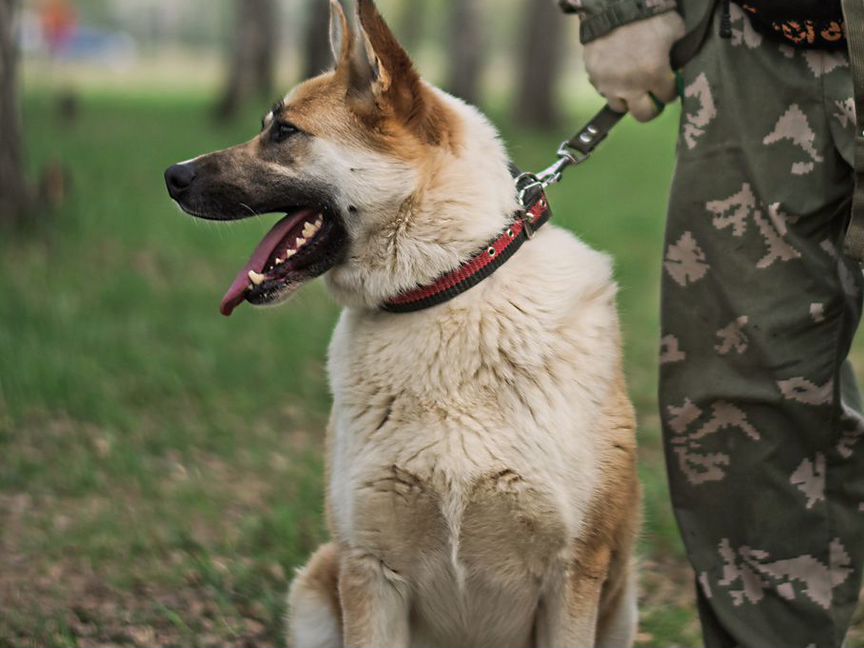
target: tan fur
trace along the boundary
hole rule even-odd
[[[334,7],[334,20],[338,20],[341,42],[332,45],[339,50],[336,70],[300,84],[289,97],[285,112],[286,118],[306,132],[315,135],[323,134],[407,161],[417,162],[428,158],[429,147],[443,147],[452,152],[459,147],[462,126],[457,116],[417,74],[410,59],[396,41],[374,4],[364,0],[359,3],[359,19],[363,29],[361,33],[376,60],[361,62],[352,54],[348,23],[338,3]],[[373,81],[369,75],[376,75],[379,80]]]
[[[311,135],[322,135],[410,162],[422,161],[428,158],[428,145],[442,146],[452,151],[459,148],[461,129],[457,116],[422,82],[416,87],[423,99],[425,117],[414,131],[415,123],[406,123],[398,114],[391,111],[379,112],[377,105],[364,106],[357,102],[346,104],[346,97],[350,91],[348,80],[337,72],[330,72],[303,83],[290,96],[284,114],[287,119]]]
[[[582,648],[595,645],[622,648],[632,644],[636,625],[633,549],[640,522],[640,493],[636,472],[635,421],[624,383],[614,285],[608,260],[563,230],[548,225],[490,278],[445,305],[410,315],[390,315],[375,308],[384,299],[429,281],[457,266],[506,226],[516,206],[505,151],[489,123],[475,110],[423,83],[370,0],[359,0],[360,33],[352,40],[342,9],[334,2],[331,32],[337,68],[302,85],[286,97],[283,116],[310,135],[289,162],[272,162],[282,174],[333,181],[335,203],[345,214],[351,242],[347,259],[328,273],[328,288],[345,308],[330,346],[329,371],[334,403],[327,438],[327,517],[332,538],[298,574],[290,593],[289,637],[297,648],[463,646]]]

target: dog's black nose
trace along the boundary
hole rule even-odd
[[[166,184],[168,191],[172,198],[178,197],[187,190],[197,176],[197,171],[194,163],[185,163],[181,164],[176,164],[167,169],[165,176]]]

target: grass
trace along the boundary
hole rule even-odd
[[[319,283],[307,288],[290,307],[267,312],[242,309],[229,321],[217,315],[218,302],[238,265],[269,226],[269,220],[215,227],[180,216],[164,194],[161,172],[171,162],[243,140],[256,130],[257,113],[226,129],[211,124],[201,97],[127,98],[91,92],[82,98],[81,116],[74,124],[61,122],[47,94],[28,96],[25,118],[32,170],[58,158],[72,171],[75,189],[67,205],[23,235],[0,240],[0,539],[0,646],[177,645],[202,646],[267,646],[283,644],[281,620],[289,575],[325,536],[322,521],[321,441],[329,403],[322,360],[337,311]],[[630,384],[640,417],[641,471],[646,493],[646,527],[641,549],[645,564],[641,646],[698,645],[690,581],[667,500],[655,395],[659,280],[665,200],[673,166],[675,117],[673,112],[646,128],[626,121],[592,161],[551,192],[557,221],[616,257]],[[526,169],[547,165],[560,138],[504,128],[515,160]],[[569,119],[574,126],[589,115],[581,113]]]

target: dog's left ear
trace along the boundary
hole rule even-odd
[[[433,107],[429,92],[423,85],[408,55],[399,43],[379,12],[373,0],[358,0],[358,38],[355,46],[351,69],[351,90],[357,100],[374,103],[374,108],[391,114],[425,140],[437,140],[435,134],[430,131],[430,120]]]

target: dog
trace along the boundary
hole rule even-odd
[[[295,648],[460,646],[578,648],[631,646],[637,622],[634,546],[641,519],[640,488],[636,473],[635,422],[623,375],[616,292],[609,259],[564,230],[547,225],[477,284],[433,305],[404,313],[383,307],[498,250],[488,242],[512,239],[521,212],[507,154],[495,129],[479,111],[423,81],[371,0],[359,0],[353,28],[337,0],[331,0],[331,36],[335,68],[298,86],[265,116],[260,134],[247,143],[173,166],[165,174],[170,195],[189,215],[212,220],[233,220],[266,213],[287,213],[263,240],[224,297],[221,311],[228,316],[240,304],[269,305],[284,302],[309,280],[324,275],[330,292],[344,308],[330,345],[328,368],[334,403],[327,433],[327,516],[331,537],[296,574],[289,592],[288,635]]]

